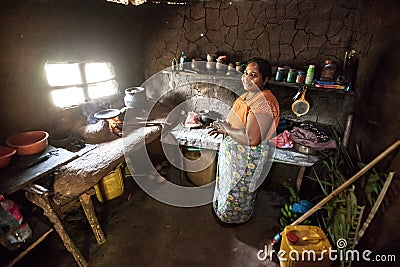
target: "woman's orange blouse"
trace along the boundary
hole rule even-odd
[[[265,140],[268,140],[274,136],[277,126],[279,122],[280,111],[279,104],[276,98],[270,90],[263,90],[258,93],[248,100],[244,100],[247,93],[242,94],[238,99],[236,99],[227,117],[227,122],[229,122],[232,127],[237,129],[241,129],[246,127],[247,119],[249,112],[256,114],[261,113],[267,114],[273,118],[273,124],[269,130]]]

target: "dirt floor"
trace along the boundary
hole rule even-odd
[[[257,254],[260,250],[264,250],[265,246],[278,231],[277,219],[280,213],[280,207],[286,203],[282,193],[275,189],[271,190],[262,189],[258,191],[255,211],[252,219],[245,224],[229,227],[220,224],[218,219],[214,217],[211,208],[211,204],[193,208],[180,208],[164,204],[152,198],[141,189],[131,177],[126,177],[124,181],[125,187],[124,193],[120,197],[104,202],[99,202],[96,196],[91,196],[99,220],[107,239],[106,243],[98,245],[79,203],[74,202],[67,206],[63,222],[68,232],[88,262],[90,266],[247,266],[279,266],[276,259],[259,260]],[[73,257],[65,248],[57,233],[53,231],[48,237],[18,262],[15,266],[77,266]],[[49,229],[51,229],[40,209],[31,205],[32,211],[27,217],[30,225],[36,238]],[[386,227],[381,227],[378,231],[383,235],[394,240],[390,246],[378,251],[385,255],[398,254],[398,234],[385,232]],[[11,259],[21,253],[22,248],[11,252],[0,245],[0,266],[7,266]],[[384,216],[382,224],[388,226],[398,224],[397,216]],[[371,266],[398,266],[395,262],[378,265],[374,262],[353,264],[358,267]],[[171,169],[166,176],[169,180],[178,181],[179,174],[175,169]],[[396,202],[390,209],[400,206],[400,198],[396,198]],[[189,181],[185,179],[184,186],[194,186]],[[271,188],[270,181],[266,181]]]
[[[273,266],[277,266],[276,262],[268,260],[259,260],[257,254],[271,239],[278,230],[277,219],[279,215],[279,209],[285,201],[282,197],[264,190],[258,191],[255,213],[252,219],[245,224],[231,227],[220,225],[218,220],[213,216],[211,204],[192,208],[180,208],[164,204],[152,198],[140,189],[132,178],[125,178],[125,187],[124,194],[118,198],[102,203],[97,200],[96,196],[92,196],[97,215],[107,239],[106,244],[98,245],[88,223],[78,203],[72,205],[63,221],[67,230],[91,266]],[[56,232],[54,231],[45,240],[18,262],[16,266],[76,266],[74,259],[66,250]],[[41,223],[32,223],[32,228],[40,228]],[[178,177],[178,173],[174,174],[169,173],[166,177]],[[183,183],[190,184],[186,179]]]

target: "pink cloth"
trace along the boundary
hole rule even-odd
[[[291,148],[293,147],[293,143],[291,139],[288,137],[290,137],[290,133],[288,130],[284,130],[284,131],[275,137],[270,140],[270,143],[275,144],[276,147],[281,148]]]

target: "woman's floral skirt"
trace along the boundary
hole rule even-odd
[[[213,201],[213,207],[216,214],[223,222],[230,223],[243,223],[247,221],[251,218],[254,209],[256,196],[256,189],[262,183],[270,169],[272,162],[273,147],[270,146],[268,142],[264,142],[257,146],[247,146],[236,143],[233,139],[227,136],[221,144],[219,152],[216,184]]]

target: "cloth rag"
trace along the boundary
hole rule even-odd
[[[284,130],[283,132],[279,134],[275,137],[270,140],[270,143],[274,144],[276,147],[281,148],[291,148],[293,147],[293,143],[291,139],[290,138],[290,133],[288,130]]]
[[[310,147],[316,150],[321,151],[328,149],[332,149],[337,148],[336,142],[332,139],[326,142],[319,142],[316,134],[310,131],[304,129],[300,127],[295,126],[290,132],[289,136],[292,141],[299,144]]]

